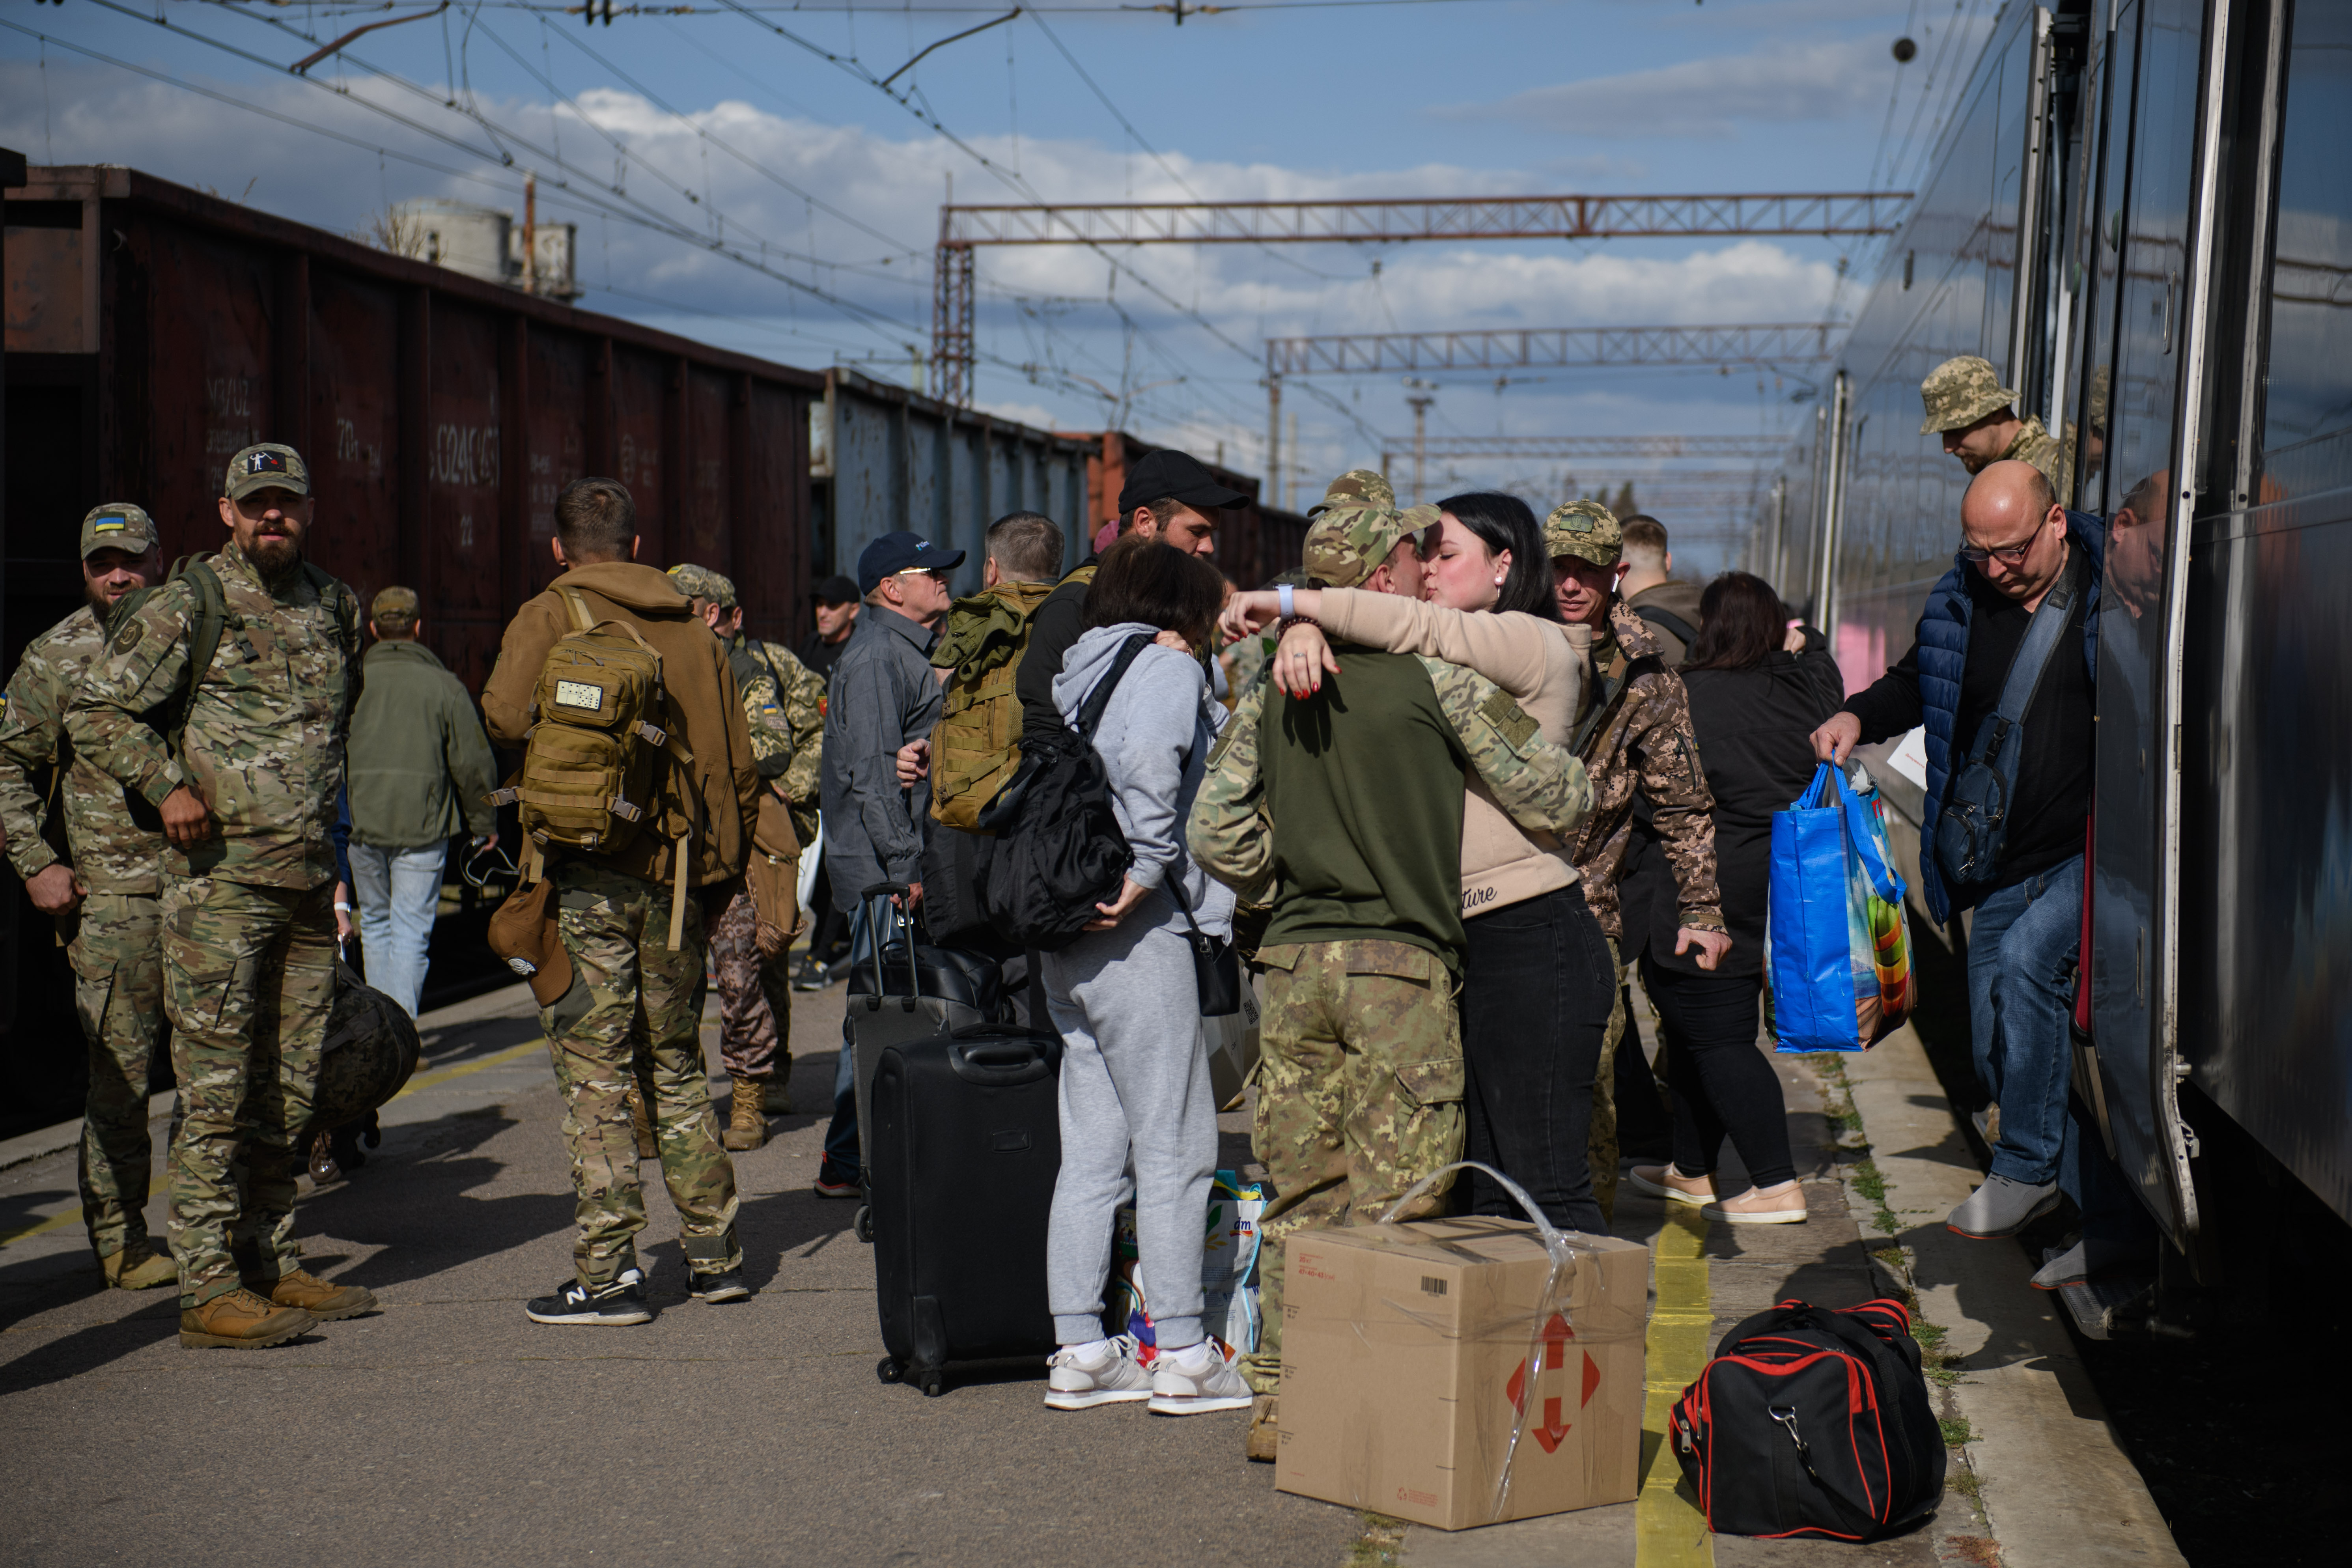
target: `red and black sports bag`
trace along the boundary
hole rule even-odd
[[[1865,1542],[1905,1531],[1935,1511],[1943,1491],[1947,1456],[1904,1305],[1880,1299],[1842,1310],[1790,1300],[1736,1326],[1673,1409],[1670,1437],[1712,1531],[1755,1537],[1817,1536]]]

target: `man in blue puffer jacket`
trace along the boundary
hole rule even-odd
[[[1963,548],[1927,598],[1911,652],[1813,733],[1817,755],[1843,763],[1855,743],[1881,742],[1925,723],[1928,764],[1920,875],[1930,912],[1940,923],[1969,908],[1969,982],[1974,1063],[1980,1083],[2000,1108],[1999,1139],[1987,1181],[1949,1215],[1949,1228],[1970,1237],[2008,1237],[2057,1206],[2062,1188],[2084,1212],[2108,1207],[2100,1173],[2082,1169],[2101,1160],[2095,1131],[2085,1146],[2069,1109],[2071,980],[2079,944],[2086,826],[2093,798],[2096,658],[2105,530],[2099,518],[2063,510],[2044,476],[2022,460],[1990,464],[1969,488],[1962,508]],[[2018,777],[2005,838],[1990,878],[1964,883],[1938,862],[1934,845],[1948,786],[1999,700],[2010,667],[2043,598],[2064,580],[2074,583],[2066,628],[2023,715]],[[2035,1285],[2052,1289],[2085,1277],[2080,1245],[2036,1277]]]

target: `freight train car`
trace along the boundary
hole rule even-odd
[[[1919,378],[1948,355],[1982,353],[2072,449],[2068,503],[2106,518],[2090,969],[2096,1071],[2078,1081],[2120,1163],[2168,1238],[2166,1279],[2213,1288],[2239,1280],[2227,1258],[2299,1204],[2352,1220],[2352,182],[2343,151],[2352,122],[2352,8],[2321,0],[2071,0],[2055,11],[2011,5],[1960,96],[1914,213],[1888,248],[1843,355],[1807,458],[1788,466],[1785,524],[1763,519],[1748,559],[1780,563],[1782,587],[1831,631],[1851,689],[1868,682],[1907,647],[1925,590],[1951,563],[1965,473],[1917,428]],[[1915,830],[1920,796],[1897,787]]]

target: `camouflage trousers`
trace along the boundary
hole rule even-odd
[[[154,895],[90,892],[79,910],[79,928],[68,952],[76,977],[76,1005],[89,1052],[89,1092],[79,1153],[79,1184],[85,1223],[93,1247],[100,1259],[149,1240],[144,1211],[149,1195],[152,1149],[148,1122],[149,1070],[164,1023],[164,994],[158,899]]]
[[[310,1119],[333,992],[334,930],[331,883],[306,890],[167,875],[160,909],[164,989],[183,1119],[171,1150],[170,1240],[180,1269],[183,1307],[195,1307],[250,1281],[266,1290],[281,1273],[300,1267],[292,1232],[297,1177],[304,1163],[299,1139]]]
[[[1613,1201],[1619,1184],[1620,1141],[1618,1110],[1615,1100],[1615,1061],[1622,1040],[1632,1023],[1625,1007],[1625,970],[1617,939],[1607,939],[1612,969],[1612,1008],[1593,1084],[1593,1104],[1587,1145],[1594,1198],[1605,1219],[1613,1226]]]
[[[1276,1393],[1280,1373],[1285,1244],[1300,1230],[1375,1220],[1419,1178],[1462,1157],[1465,1071],[1454,983],[1441,960],[1423,948],[1391,940],[1270,945],[1257,955],[1266,968],[1253,1146],[1276,1192],[1261,1219],[1261,1340],[1239,1369],[1256,1392]],[[1436,1184],[1400,1218],[1423,1217],[1441,1210],[1450,1181]]]
[[[782,954],[773,962],[762,960],[756,940],[757,914],[751,893],[745,888],[737,889],[709,933],[710,952],[719,991],[721,1058],[730,1079],[739,1082],[766,1082],[789,1076],[790,989]]]
[[[664,1180],[680,1219],[681,1246],[695,1272],[718,1272],[740,1267],[743,1258],[735,1236],[738,1198],[732,1164],[721,1146],[702,1059],[696,1000],[703,974],[704,939],[698,899],[687,898],[683,941],[676,952],[667,948],[671,889],[584,859],[563,859],[551,866],[561,936],[576,973],[572,992],[540,1015],[566,1110],[562,1129],[572,1163],[579,1231],[573,1253],[578,1279],[592,1289],[611,1282],[635,1262],[635,1238],[646,1223],[626,1088],[635,1078],[654,1124]]]

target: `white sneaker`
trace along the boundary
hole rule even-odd
[[[1065,1346],[1049,1359],[1049,1389],[1044,1403],[1051,1409],[1079,1410],[1112,1403],[1139,1402],[1151,1397],[1154,1378],[1136,1362],[1137,1342],[1129,1335],[1082,1345]]]
[[[1157,1415],[1183,1415],[1215,1411],[1247,1409],[1254,1404],[1252,1391],[1237,1371],[1224,1361],[1213,1343],[1204,1340],[1200,1345],[1158,1356],[1150,1379],[1150,1410]]]

